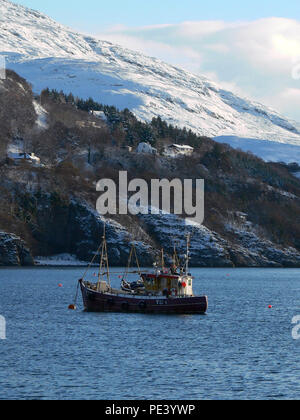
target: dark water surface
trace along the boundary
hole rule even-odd
[[[76,280],[82,276],[82,269],[0,269],[0,315],[5,316],[7,323],[7,340],[0,340],[0,399],[255,399],[295,399],[300,397],[300,340],[292,340],[292,318],[300,313],[300,270],[252,269],[210,269],[192,270],[197,279],[195,289],[197,293],[207,294],[209,298],[209,310],[206,316],[173,316],[118,314],[91,314],[82,312],[82,306],[75,312],[66,310],[74,297]],[[58,283],[63,283],[63,288],[58,288]],[[268,309],[268,305],[273,305],[273,309]]]

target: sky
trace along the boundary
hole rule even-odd
[[[79,31],[107,40],[161,59],[197,74],[202,74],[239,94],[255,99],[280,111],[288,116],[300,122],[300,0],[254,0],[250,1],[232,0],[152,0],[148,2],[137,0],[117,0],[113,1],[91,0],[53,0],[49,1],[21,0],[15,2],[44,12],[57,21]]]

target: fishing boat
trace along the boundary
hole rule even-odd
[[[116,289],[111,286],[111,275],[108,260],[107,244],[104,233],[103,240],[100,248],[95,255],[84,276],[79,281],[75,301],[76,301],[79,287],[82,294],[84,309],[89,312],[117,312],[134,313],[157,314],[205,314],[208,307],[208,300],[207,296],[195,296],[193,292],[193,278],[189,271],[189,256],[190,236],[187,237],[187,251],[184,264],[180,265],[175,249],[174,252],[173,264],[170,269],[165,266],[163,252],[160,266],[154,263],[154,268],[152,272],[145,272],[141,271],[138,260],[135,246],[133,245],[130,253],[128,266],[125,272],[121,278],[121,283],[120,288]],[[92,282],[85,279],[87,271],[94,261],[98,252],[100,256],[100,262],[97,282]],[[132,273],[129,270],[133,256],[136,256],[136,264],[139,270]],[[132,283],[127,280],[129,274],[138,274],[138,279]],[[76,302],[70,306],[69,309],[76,309]]]

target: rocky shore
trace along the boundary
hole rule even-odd
[[[277,246],[270,241],[261,237],[248,224],[246,228],[227,227],[232,239],[225,238],[203,226],[199,227],[185,226],[185,221],[173,215],[145,216],[140,216],[138,221],[127,220],[127,226],[113,220],[100,217],[93,208],[84,202],[74,199],[67,203],[54,202],[50,196],[45,196],[39,203],[36,214],[40,229],[34,234],[34,238],[39,244],[39,255],[49,257],[63,253],[74,256],[79,261],[90,261],[100,243],[105,221],[109,253],[109,261],[112,266],[123,266],[127,264],[131,242],[135,243],[141,266],[151,266],[163,246],[167,257],[172,255],[174,244],[176,244],[179,254],[183,255],[185,251],[185,234],[189,232],[192,236],[191,247],[191,267],[300,267],[300,253],[293,248],[284,248]],[[31,266],[35,264],[31,251],[24,241],[19,237],[10,233],[0,232],[0,266]]]
[[[19,237],[15,235],[8,233],[4,232],[0,232],[0,266],[33,266],[35,263],[30,251],[23,240]]]

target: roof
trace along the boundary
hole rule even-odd
[[[187,150],[192,150],[190,151],[194,150],[194,148],[188,145],[183,145],[173,144],[168,147],[173,147],[178,149]]]
[[[90,111],[90,114],[93,115],[94,115],[94,116],[106,121],[107,119],[107,117],[104,111]]]

